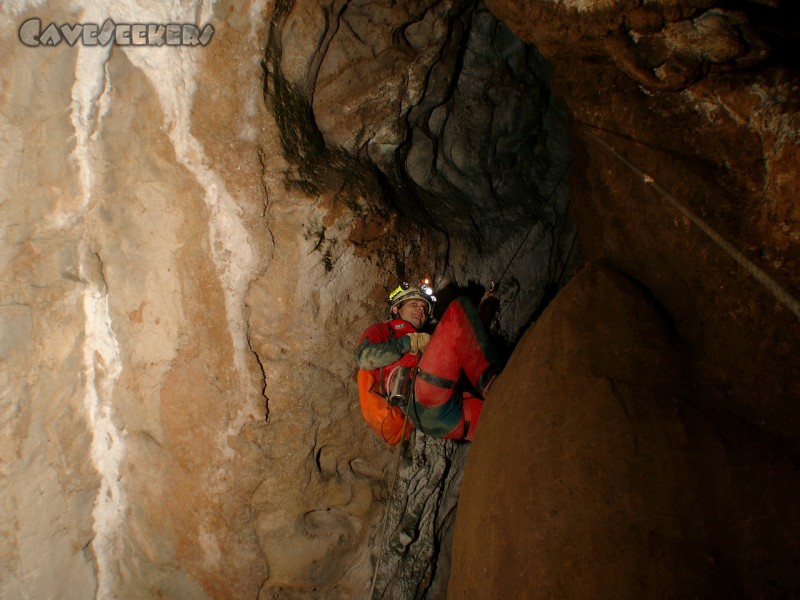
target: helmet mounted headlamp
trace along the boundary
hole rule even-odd
[[[388,298],[390,305],[390,310],[407,300],[414,298],[421,299],[427,303],[427,313],[430,314],[437,299],[433,293],[433,289],[430,285],[430,280],[426,278],[421,281],[419,285],[413,285],[406,281],[404,281],[390,293]]]

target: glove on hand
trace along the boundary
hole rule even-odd
[[[424,351],[429,341],[430,341],[431,335],[426,333],[410,333],[405,335],[409,337],[411,345],[411,350],[409,351],[413,354],[418,354]]]

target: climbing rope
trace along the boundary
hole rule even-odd
[[[776,281],[741,253],[718,233],[714,229],[662,187],[649,175],[640,170],[590,129],[588,124],[583,124],[590,136],[652,188],[692,222],[752,276],[774,295],[774,297],[784,305],[800,319],[800,302]]]
[[[390,487],[389,496],[384,514],[381,534],[379,552],[377,557],[369,595],[370,600],[373,598],[380,566],[382,561],[383,551],[385,544],[389,512],[391,505],[400,464],[403,453],[402,449],[405,442],[404,436],[408,419],[408,405],[414,402],[414,385],[416,377],[417,369],[413,368],[413,375],[410,386],[411,391],[408,402],[404,411],[404,418],[401,430],[401,439],[398,445],[398,450],[397,457]]]

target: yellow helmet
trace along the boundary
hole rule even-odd
[[[426,315],[431,314],[436,298],[433,294],[433,290],[430,286],[426,278],[419,286],[409,284],[408,282],[403,282],[389,294],[388,301],[390,305],[390,312],[395,307],[408,300],[415,298],[423,300],[427,305]]]

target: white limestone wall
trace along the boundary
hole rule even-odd
[[[241,597],[254,594],[267,574],[266,561],[249,523],[247,499],[256,484],[261,453],[256,443],[265,420],[264,375],[249,347],[244,299],[248,285],[269,263],[258,143],[260,126],[260,56],[264,3],[81,1],[0,3],[0,369],[0,598]],[[47,24],[160,23],[213,24],[215,37],[205,47],[88,46],[82,43],[29,47],[18,38],[20,25],[33,17]]]

